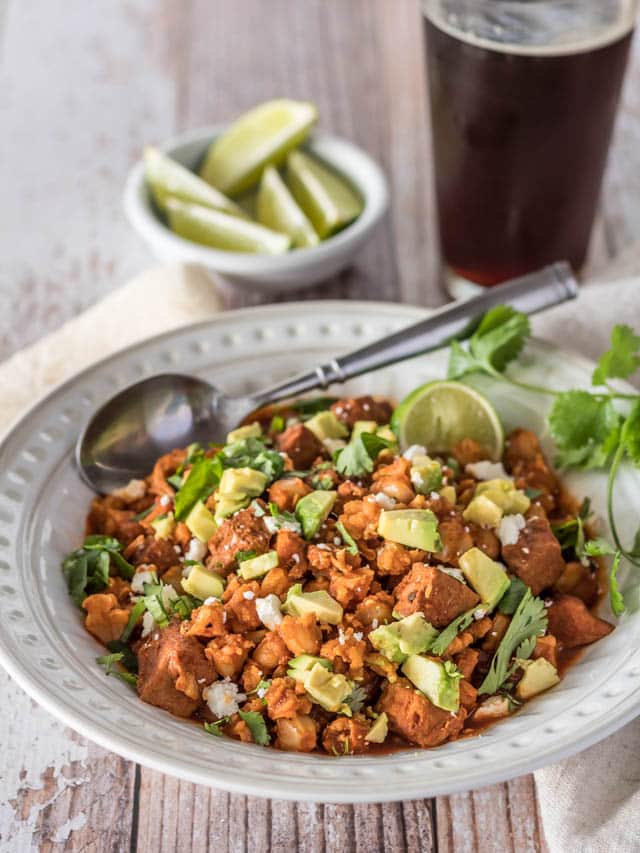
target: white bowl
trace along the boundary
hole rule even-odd
[[[481,736],[454,741],[432,750],[408,749],[394,754],[342,757],[289,753],[211,736],[201,728],[140,701],[128,684],[106,676],[94,659],[105,651],[84,629],[81,614],[70,599],[60,568],[61,558],[78,544],[92,494],[75,471],[72,450],[80,424],[115,390],[151,374],[171,370],[203,376],[230,392],[244,393],[316,364],[425,317],[425,310],[388,303],[323,300],[225,312],[213,320],[175,330],[122,351],[80,373],[35,405],[0,444],[0,663],[33,698],[74,729],[111,750],[150,767],[195,782],[253,795],[331,802],[374,802],[427,797],[498,782],[560,759],[598,741],[640,713],[640,628],[639,581],[625,564],[619,577],[630,611],[609,636],[585,649],[558,686],[528,702],[518,713],[486,730]],[[536,341],[527,347],[516,368],[520,379],[566,388],[589,387],[594,364]],[[382,393],[399,398],[421,383],[446,375],[447,353],[443,350],[350,381],[342,394]],[[520,424],[538,431],[547,452],[552,451],[544,420],[549,401],[505,383],[485,381],[484,385],[508,429]],[[616,516],[623,541],[632,540],[640,513],[640,471],[625,465],[616,483]],[[594,513],[606,517],[606,472],[572,472],[566,483],[576,496],[591,495]],[[601,602],[600,614],[611,619],[607,601]]]
[[[367,153],[348,141],[325,134],[313,134],[302,147],[325,162],[348,180],[360,194],[364,202],[363,212],[352,224],[316,247],[296,250],[277,256],[232,252],[210,248],[189,241],[173,233],[158,217],[145,182],[143,161],[139,161],[131,170],[126,183],[124,195],[124,207],[128,220],[160,260],[198,263],[214,274],[221,274],[232,282],[252,285],[266,291],[285,291],[311,285],[334,275],[351,263],[387,210],[389,197],[386,179],[380,168]],[[159,146],[166,153],[190,170],[196,170],[212,140],[223,131],[224,127],[211,127],[188,132]]]

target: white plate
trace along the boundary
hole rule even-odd
[[[194,371],[233,391],[246,391],[413,322],[425,314],[419,309],[394,305],[329,301],[275,306],[228,313],[215,320],[157,338],[110,358],[63,385],[31,410],[0,446],[0,662],[31,696],[67,724],[104,747],[150,767],[196,782],[244,793],[280,798],[337,802],[384,801],[423,797],[495,783],[572,754],[609,734],[640,712],[640,616],[635,611],[608,637],[588,649],[558,687],[526,705],[523,711],[476,737],[451,743],[430,751],[411,750],[386,756],[337,758],[279,752],[208,735],[200,728],[141,702],[126,684],[106,676],[93,660],[103,649],[84,631],[80,614],[69,599],[59,567],[61,558],[79,543],[90,495],[73,469],[71,451],[79,425],[102,400],[127,384],[161,370]],[[420,383],[445,373],[445,352],[413,360],[350,383],[350,392],[371,391],[400,397]],[[588,386],[592,366],[584,360],[537,343],[528,348],[536,362],[518,368],[528,378],[563,387]],[[543,399],[492,384],[491,393],[508,427],[522,424],[543,432]],[[640,514],[640,475],[625,469],[618,480],[617,503],[621,529],[629,537]],[[568,478],[577,495],[591,494],[597,513],[604,514],[604,475],[591,473]]]

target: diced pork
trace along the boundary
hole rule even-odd
[[[324,446],[314,434],[302,424],[298,423],[291,426],[276,437],[276,443],[279,451],[287,454],[296,469],[309,469],[316,459],[324,453]]]
[[[338,400],[331,406],[331,410],[341,422],[351,427],[358,421],[375,421],[378,425],[383,425],[389,422],[393,409],[389,402],[385,400],[375,399],[369,395],[355,398],[347,398]]]
[[[253,551],[257,554],[262,554],[268,550],[271,536],[264,523],[262,517],[256,517],[251,509],[245,509],[224,521],[208,542],[210,555],[207,559],[207,567],[216,572],[226,575],[236,567],[236,553],[243,551]]]
[[[516,544],[502,546],[502,555],[509,568],[526,584],[530,587],[534,595],[553,585],[564,572],[565,564],[559,543],[553,533],[547,520],[541,517],[527,518],[527,524],[520,532]]]
[[[417,612],[422,612],[427,620],[435,627],[444,627],[463,612],[480,603],[479,597],[470,587],[436,568],[419,563],[415,563],[410,571],[395,589],[396,604],[395,609],[402,617]]]
[[[403,678],[394,683],[387,685],[377,705],[376,710],[387,714],[390,730],[398,734],[407,740],[422,747],[434,747],[459,734],[463,726],[466,712],[462,710],[454,714],[436,707],[422,694],[415,690],[411,684]]]
[[[565,648],[572,648],[592,643],[609,634],[613,629],[612,625],[591,613],[583,601],[575,596],[571,595],[559,595],[548,609],[548,627],[549,633],[555,636],[561,646]]]

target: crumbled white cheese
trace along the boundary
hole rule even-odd
[[[141,635],[143,639],[148,636],[155,629],[156,625],[155,621],[151,613],[147,611],[143,614],[142,627],[142,631]]]
[[[256,606],[256,612],[261,622],[272,631],[281,623],[283,619],[281,611],[281,602],[277,595],[272,593],[262,598],[257,598],[255,602]]]
[[[316,547],[321,550],[330,551],[331,549],[329,545],[325,543],[317,543]]]
[[[181,555],[181,550],[180,546],[176,544],[176,545],[173,546],[174,548],[175,553],[179,555],[180,553]]]
[[[271,516],[264,516],[264,523],[269,533],[273,534],[277,532],[279,528],[276,519]]]
[[[511,480],[513,479],[505,470],[501,462],[496,463],[486,460],[474,463],[470,463],[465,466],[465,470],[477,479],[483,481],[495,479]]]
[[[343,544],[341,538],[336,536],[335,538],[334,536],[334,544],[337,546],[339,546]]]
[[[497,530],[497,534],[503,546],[512,545],[517,543],[521,530],[525,528],[526,524],[525,518],[521,513],[503,516]]]
[[[487,612],[486,608],[479,607],[474,611],[473,616],[476,621],[478,621],[484,618]]]
[[[291,556],[291,561],[296,564],[300,564],[300,554],[298,553],[293,553]]]
[[[253,600],[255,597],[255,593],[251,590],[247,590],[242,593],[243,598],[246,600]]]
[[[364,636],[363,632],[361,632],[357,631],[359,632],[354,632],[353,636],[355,640],[360,641],[362,640]]]
[[[270,516],[265,516],[263,520],[268,532],[272,534],[276,533],[280,530],[288,530],[296,533],[301,534],[302,528],[298,522],[286,521],[281,522],[277,519]]]
[[[256,689],[256,694],[261,700],[265,696],[268,690],[268,687],[261,687]]]
[[[203,604],[205,605],[209,605],[214,604],[219,602],[219,599],[214,596],[209,596],[204,600]]]
[[[162,598],[162,604],[165,610],[171,610],[170,606],[171,602],[176,600],[179,597],[177,592],[173,586],[169,584],[164,584],[162,587],[161,600]]]
[[[233,682],[229,679],[216,682],[203,690],[203,697],[208,704],[209,708],[216,718],[220,718],[231,715],[238,712],[239,708],[239,703],[244,702],[247,698],[246,694],[239,692],[238,685]]]
[[[189,560],[193,560],[200,563],[207,553],[207,544],[196,538],[192,538],[189,543],[185,556]]]
[[[161,497],[159,502],[161,506],[165,507],[169,505],[171,501],[171,498],[166,494],[165,494]]]
[[[456,568],[449,567],[442,565],[438,565],[437,568],[441,571],[450,576],[454,578],[462,583],[466,583],[466,581],[463,573],[460,569]]]
[[[379,620],[376,618],[374,618],[371,623],[371,628],[375,630],[376,629],[378,628],[379,624]]]
[[[131,588],[134,593],[141,595],[144,593],[144,583],[153,584],[157,583],[157,577],[155,572],[151,571],[141,571],[135,573],[131,581]]]
[[[416,444],[408,447],[403,453],[403,457],[409,461],[413,461],[416,456],[422,456],[427,455],[427,451],[426,447]]]
[[[430,499],[433,500],[437,500],[441,497],[439,493],[435,491],[432,491],[430,494]]]
[[[113,492],[112,496],[131,502],[139,500],[145,496],[147,488],[144,480],[136,479],[131,479],[127,485]]]
[[[338,629],[338,641],[341,646],[345,645],[346,639],[343,629],[340,626]]]
[[[392,497],[387,495],[383,492],[380,492],[376,494],[374,499],[377,504],[386,510],[390,510],[396,505],[396,500]]]
[[[523,554],[527,555],[530,554],[530,550],[528,547],[524,547],[521,549]]]

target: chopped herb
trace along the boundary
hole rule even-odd
[[[391,442],[373,433],[363,432],[338,452],[335,461],[337,470],[346,477],[358,477],[372,472],[378,455],[382,450],[392,446]]]
[[[474,613],[477,608],[475,607],[465,612],[452,621],[435,639],[430,648],[434,655],[441,656],[461,631],[465,630],[474,621]]]
[[[174,489],[179,490],[182,488],[184,481],[184,477],[176,473],[168,477],[167,481]]]
[[[189,619],[192,611],[202,603],[197,599],[190,595],[184,594],[179,596],[171,602],[172,611],[179,616],[181,620]]]
[[[115,668],[114,664],[123,662],[124,654],[121,652],[96,657],[96,662],[105,667],[105,676],[114,675],[122,680],[126,683],[135,685],[137,682],[137,675]]]
[[[186,480],[175,496],[175,503],[174,516],[177,521],[184,519],[199,500],[206,500],[218,485],[222,472],[222,466],[218,456],[211,458],[203,458],[195,462]]]
[[[347,547],[348,552],[353,555],[357,555],[359,552],[358,545],[341,521],[337,521],[335,526]]]
[[[127,643],[133,631],[142,617],[147,608],[144,598],[136,602],[130,614],[128,622],[120,638],[120,643]]]
[[[271,516],[274,520],[278,529],[280,529],[284,524],[291,525],[295,525],[297,530],[302,528],[295,514],[287,511],[281,511],[275,502],[269,502],[269,509]]]
[[[333,478],[329,475],[324,475],[321,474],[315,475],[310,479],[310,486],[315,490],[332,490],[335,484]]]
[[[238,563],[239,564],[247,560],[255,558],[259,554],[254,550],[242,550],[235,553],[235,558]]]
[[[126,579],[130,579],[134,572],[134,567],[125,560],[119,552],[123,548],[118,540],[112,537],[93,535],[86,538],[81,549],[76,550],[66,557],[62,564],[62,570],[66,580],[70,595],[77,606],[81,607],[83,601],[88,595],[100,592],[108,586],[111,561],[116,565],[121,576]]]
[[[300,400],[291,404],[291,408],[295,411],[305,420],[318,413],[326,410],[330,408],[337,398],[326,396]]]
[[[137,673],[138,669],[138,660],[136,656],[132,651],[128,645],[120,640],[115,640],[105,643],[110,652],[115,653],[120,653],[123,655],[122,662],[125,669],[131,672]]]
[[[346,698],[344,703],[348,706],[352,713],[357,713],[361,710],[368,698],[368,692],[362,687],[356,686]]]
[[[460,466],[457,460],[453,457],[448,457],[446,461],[446,466],[452,470],[455,478],[458,478],[460,473]]]
[[[524,491],[525,495],[531,500],[535,500],[543,494],[542,490],[535,488],[526,488]]]
[[[270,737],[263,717],[259,712],[254,711],[246,712],[240,711],[239,715],[249,728],[251,732],[253,739],[256,744],[264,746],[269,745],[270,741]]]
[[[223,736],[222,735],[221,727],[227,724],[230,718],[228,716],[220,719],[212,723],[205,722],[203,725],[205,731],[210,734],[217,737]]]
[[[264,440],[254,437],[250,437],[232,443],[224,447],[218,457],[223,468],[241,468],[248,467],[262,472],[267,478],[269,484],[280,477],[284,468],[284,461],[278,452],[266,448]]]
[[[514,576],[510,580],[510,585],[500,600],[498,606],[498,610],[502,613],[508,615],[512,615],[517,609],[521,601],[529,587],[519,578]]]
[[[144,596],[143,601],[147,610],[152,616],[156,624],[160,627],[167,627],[169,618],[164,606],[162,594],[163,584],[150,584],[144,583]]]
[[[269,431],[272,433],[280,433],[284,431],[285,427],[285,421],[283,416],[279,414],[274,414],[271,420]]]
[[[613,560],[609,575],[610,585],[610,602],[612,610],[617,617],[626,611],[626,607],[624,598],[618,587],[617,574],[621,559],[621,552],[617,551]]]
[[[514,613],[508,628],[493,657],[489,671],[479,689],[479,693],[495,694],[513,672],[513,666],[509,666],[513,655],[520,659],[529,658],[537,641],[537,637],[543,635],[547,626],[547,616],[544,603],[540,598],[534,597],[528,588]]]

